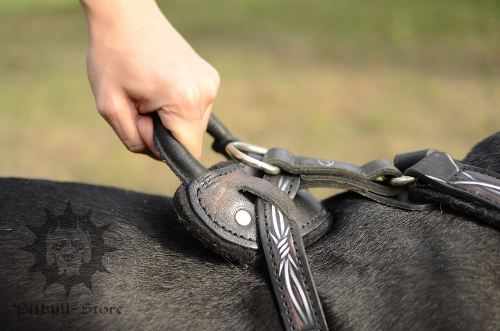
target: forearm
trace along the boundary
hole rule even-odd
[[[87,16],[88,15],[107,16],[112,19],[114,16],[129,12],[135,12],[139,14],[145,12],[152,10],[158,10],[158,6],[154,0],[79,0]]]

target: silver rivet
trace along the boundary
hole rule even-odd
[[[403,176],[392,178],[389,181],[389,183],[393,186],[405,186],[411,183],[415,182],[416,179],[415,178],[410,176],[402,175]]]
[[[251,220],[251,216],[249,212],[245,210],[241,209],[243,210],[238,210],[235,215],[235,219],[237,223],[243,226],[246,226],[250,224]]]

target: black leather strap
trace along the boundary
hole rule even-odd
[[[184,182],[190,182],[209,170],[205,167],[186,150],[171,134],[163,125],[157,113],[152,114],[154,126],[154,132],[153,136],[156,147],[162,158],[180,179]],[[207,131],[214,139],[212,146],[213,150],[226,156],[225,146],[229,143],[237,140],[223,124],[212,114],[209,120]]]
[[[157,113],[156,112],[152,114],[153,119],[154,131],[153,137],[156,147],[165,163],[166,163],[179,178],[184,183],[192,181],[208,171],[209,170],[205,167],[184,148],[171,134],[163,125]]]
[[[224,125],[219,119],[212,114],[209,121],[207,131],[214,139],[212,146],[212,149],[217,152],[226,156],[228,156],[225,150],[225,146],[230,143],[238,140]]]
[[[293,218],[289,218],[279,207],[260,198],[257,203],[259,236],[273,288],[284,326],[286,330],[328,330],[327,325],[314,282],[312,278],[302,240],[297,224]],[[267,175],[263,178],[269,181],[293,198],[297,192],[300,177],[283,175],[271,176]]]
[[[398,177],[403,174],[386,160],[375,160],[360,167],[355,165],[339,161],[312,158],[300,156],[296,156],[284,149],[278,148],[274,148],[269,150],[266,156],[266,162],[277,166],[284,171],[291,174],[299,175],[301,179],[301,188],[318,187],[328,187],[343,188],[356,191],[360,190],[369,191],[380,195],[391,196],[396,195],[402,190],[399,188],[385,185],[374,181],[380,177]]]
[[[412,176],[424,183],[437,190],[464,200],[478,203],[488,207],[500,210],[500,175],[486,170],[464,164],[451,158],[448,154],[441,152],[433,152],[404,171],[405,175]]]
[[[426,150],[422,150],[416,151],[403,153],[399,154],[394,157],[394,166],[403,172],[410,167],[419,161],[427,156],[431,153],[436,151],[437,150],[429,149],[424,149]]]
[[[327,179],[331,176],[346,174],[350,176],[358,176],[363,179],[372,181],[381,176],[398,177],[403,174],[388,161],[381,159],[370,162],[362,166],[357,166],[349,163],[333,160],[321,159],[301,156],[297,156],[282,148],[271,148],[266,154],[266,162],[279,167],[285,171],[292,174],[300,175],[323,176]]]
[[[344,162],[338,161],[297,156],[284,149],[278,148],[274,148],[269,150],[265,157],[265,162],[279,167],[284,172],[300,176],[300,188],[325,187],[329,187],[343,189],[355,192],[380,203],[394,207],[410,210],[426,210],[432,208],[432,204],[410,202],[404,188],[392,186],[388,185],[386,181],[380,181],[377,179],[385,179],[395,177],[399,177],[403,174],[399,170],[387,161],[382,159],[370,162],[362,166],[358,166]]]

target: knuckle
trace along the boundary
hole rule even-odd
[[[144,148],[144,145],[131,142],[125,139],[123,142],[128,151],[135,153],[138,153],[143,152]]]
[[[213,75],[208,79],[203,82],[203,88],[202,86],[204,100],[203,100],[205,104],[209,104],[213,102],[215,99],[217,95],[220,83],[220,78],[217,73]]]
[[[218,72],[215,68],[212,68],[212,78],[214,86],[218,89],[218,88],[220,85],[221,78],[219,73]]]
[[[187,108],[192,108],[196,106],[200,102],[202,93],[200,89],[197,85],[193,84],[184,84],[180,86],[179,85],[179,89],[178,94],[180,99],[183,106]]]
[[[97,105],[97,111],[101,116],[106,117],[109,112],[109,108],[104,104],[98,102]]]
[[[106,118],[112,118],[116,117],[122,107],[119,100],[115,97],[108,97],[106,98],[97,100],[97,110],[100,115]]]
[[[211,71],[209,75],[209,79],[207,80],[207,84],[211,92],[211,94],[215,95],[220,85],[220,76],[217,70],[213,68],[211,68]]]
[[[215,98],[217,94],[218,90],[218,86],[217,82],[213,82],[213,81],[211,82],[207,82],[207,86],[205,86],[205,91],[204,96],[205,94],[206,99],[213,101]]]

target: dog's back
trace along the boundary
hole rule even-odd
[[[9,178],[0,179],[0,277],[1,323],[4,329],[125,329],[281,329],[280,321],[263,265],[257,268],[244,268],[231,264],[204,248],[179,225],[170,199],[100,186]],[[343,194],[326,202],[335,219],[333,228],[325,237],[308,249],[310,264],[329,324],[334,329],[429,329],[496,330],[500,325],[500,237],[497,230],[476,220],[443,210],[408,212],[384,206],[350,194]],[[469,155],[469,161],[490,170],[500,172],[500,134],[493,140]]]

